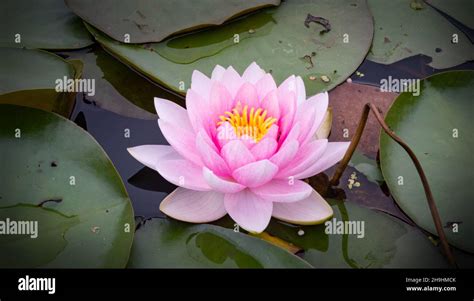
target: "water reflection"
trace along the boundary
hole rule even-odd
[[[90,96],[83,96],[83,100],[88,103],[116,113],[124,116],[151,120],[156,119],[156,115],[153,98],[158,97],[168,99],[180,104],[184,106],[184,101],[182,97],[166,90],[145,78],[119,61],[109,54],[99,46],[95,46],[80,50],[56,53],[70,60],[79,60],[83,62],[83,67],[82,78],[87,79],[93,79],[95,86],[95,94]]]
[[[135,118],[125,117],[84,102],[79,94],[76,100],[76,106],[71,119],[75,121],[78,125],[86,129],[98,142],[104,149],[108,155],[122,178],[132,202],[135,214],[144,217],[164,217],[158,208],[160,202],[174,187],[155,172],[151,171],[143,170],[143,165],[130,156],[126,148],[146,144],[168,144],[159,129],[156,120],[147,120]]]

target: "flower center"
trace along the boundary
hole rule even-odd
[[[267,117],[267,111],[260,108],[251,107],[249,111],[247,104],[243,108],[239,102],[232,110],[232,112],[226,111],[223,115],[219,116],[220,121],[216,124],[219,126],[227,121],[233,128],[238,138],[245,135],[252,138],[257,142],[263,138],[270,128],[278,119],[271,117]]]

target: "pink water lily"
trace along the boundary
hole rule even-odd
[[[348,142],[330,142],[326,139],[317,139],[316,133],[324,118],[328,107],[328,93],[321,93],[307,99],[304,84],[300,77],[290,76],[278,88],[271,74],[264,72],[256,63],[252,63],[241,76],[232,68],[215,67],[210,78],[198,71],[193,71],[191,87],[186,94],[186,109],[165,99],[155,98],[155,107],[159,116],[158,124],[169,145],[145,145],[129,148],[130,154],[143,164],[157,171],[168,181],[179,187],[162,201],[159,210],[176,219],[194,223],[211,222],[229,214],[231,218],[247,231],[257,233],[264,231],[272,217],[295,224],[319,224],[332,216],[332,209],[320,195],[303,180],[325,170],[341,160],[348,147]]]

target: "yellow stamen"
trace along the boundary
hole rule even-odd
[[[239,102],[237,106],[230,111],[226,111],[223,115],[219,116],[218,126],[226,122],[228,122],[234,129],[235,134],[239,137],[246,135],[258,142],[263,138],[270,128],[278,119],[271,117],[267,117],[267,111],[260,108],[251,107],[250,110],[246,104],[243,108]]]

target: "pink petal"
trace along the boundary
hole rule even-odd
[[[160,158],[155,164],[153,169],[157,170],[159,174],[169,182],[177,186],[193,190],[202,191],[208,191],[212,189],[205,180],[202,171],[202,167],[196,165],[181,157],[178,153],[174,152]]]
[[[327,139],[321,139],[312,141],[303,146],[299,149],[298,153],[289,166],[280,170],[276,177],[280,179],[285,179],[289,177],[293,177],[303,171],[307,169],[318,161],[325,151],[328,144]]]
[[[199,132],[196,137],[196,146],[197,150],[200,155],[205,166],[212,170],[215,174],[222,176],[226,176],[230,174],[230,171],[228,166],[222,157],[207,143],[205,138],[203,137],[207,134],[202,133],[204,132]]]
[[[252,137],[248,135],[244,134],[237,139],[242,142],[247,149],[251,149],[256,143],[256,142],[253,137]]]
[[[225,194],[224,201],[225,209],[233,220],[237,222],[242,228],[252,233],[262,233],[268,225],[271,219],[273,203],[269,201],[266,201],[262,199],[246,189],[240,192],[233,194]]]
[[[160,205],[160,210],[169,216],[182,221],[194,223],[205,223],[214,221],[223,217],[227,213],[224,206],[224,194],[216,192],[199,192],[182,188],[177,188],[162,201]]]
[[[282,82],[278,88],[279,91],[292,92],[294,92],[296,96],[297,89],[296,88],[296,77],[293,75],[292,75],[286,79]]]
[[[276,218],[289,223],[304,225],[313,225],[322,223],[333,215],[333,211],[331,207],[317,192],[313,190],[310,196],[300,201],[289,203],[274,203],[272,216]]]
[[[267,117],[273,117],[277,119],[280,117],[279,104],[277,90],[273,90],[267,94],[265,98],[261,101],[260,106],[262,108],[267,111]]]
[[[295,77],[294,75],[293,75],[289,77],[277,88],[281,91],[293,92],[295,96],[297,104],[299,104],[303,101],[306,100],[306,93],[304,83],[300,76]]]
[[[315,134],[317,130],[320,126],[324,119],[328,106],[328,96],[327,91],[316,95],[301,103],[299,107],[296,115],[296,119],[302,124],[302,131],[298,140],[299,140],[300,144],[304,144],[311,139],[315,138]]]
[[[202,130],[198,133],[200,133],[200,138],[217,153],[219,153],[218,147],[216,145],[212,139],[213,138],[210,138],[207,132],[203,130]]]
[[[278,137],[279,131],[279,127],[277,125],[273,124],[268,131],[264,136],[266,138],[272,138],[276,140]]]
[[[243,108],[246,104],[248,106],[248,110],[247,112],[249,116],[250,114],[250,110],[251,108],[255,108],[255,109],[259,107],[259,102],[256,89],[255,88],[252,84],[245,82],[240,88],[237,93],[235,97],[234,104],[233,103],[234,107],[238,103],[240,102]]]
[[[127,148],[127,151],[138,161],[144,165],[150,168],[155,169],[155,165],[158,160],[164,156],[168,155],[175,152],[175,151],[171,146],[167,145],[141,145],[139,146]]]
[[[234,129],[230,123],[228,122],[223,122],[217,129],[217,141],[219,145],[221,148],[230,141],[238,139],[237,134],[236,134]]]
[[[278,146],[278,145],[277,141],[273,138],[269,137],[268,138],[264,138],[261,140],[250,149],[251,153],[252,153],[256,160],[260,160],[268,158],[274,154]]]
[[[240,167],[255,161],[254,157],[248,148],[244,145],[242,141],[238,140],[232,140],[223,146],[221,150],[221,154],[224,159],[227,163],[231,170],[238,169]]]
[[[268,160],[261,160],[246,165],[239,168],[233,171],[232,175],[234,179],[243,185],[250,187],[257,187],[266,183],[270,181],[278,171],[278,167],[274,164]]]
[[[293,202],[300,201],[310,196],[313,190],[311,186],[305,182],[300,180],[279,180],[273,179],[273,180],[264,185],[251,189],[253,193],[266,200],[274,202]]]
[[[224,193],[235,193],[240,191],[246,188],[246,187],[242,185],[231,180],[227,180],[220,177],[216,175],[209,169],[205,167],[203,169],[203,174],[204,178],[208,184],[213,190]]]
[[[216,81],[222,80],[221,79],[222,77],[226,70],[226,69],[219,65],[216,65],[212,71],[211,80]]]
[[[272,75],[267,73],[257,82],[255,86],[256,86],[258,97],[259,100],[263,100],[270,92],[275,90],[278,88],[277,87],[273,78]]]
[[[280,139],[279,141],[282,147],[287,143],[293,141],[299,141],[297,140],[300,135],[301,129],[300,123],[299,122],[295,122],[285,138],[284,139]]]
[[[240,88],[244,82],[244,81],[231,65],[227,69],[222,76],[221,81],[225,86],[229,92],[231,96],[232,99],[235,98],[237,92]]]
[[[297,76],[295,80],[296,90],[297,99],[297,103],[298,105],[304,101],[306,100],[306,94],[304,82],[300,76]]]
[[[200,158],[195,149],[195,135],[191,128],[176,126],[161,119],[158,119],[158,124],[161,131],[164,136],[170,145],[182,156],[187,159],[199,166],[202,166],[202,162]]]
[[[188,89],[186,96],[186,106],[189,119],[191,124],[193,128],[196,133],[200,130],[204,128],[204,129],[208,129],[209,125],[209,111],[208,109],[209,105],[206,99],[205,99],[195,91],[192,89]],[[170,115],[170,118],[173,118],[173,115]]]
[[[279,90],[278,93],[279,102],[280,116],[279,125],[281,133],[281,139],[285,139],[286,136],[292,126],[296,111],[296,100],[294,92],[288,92],[284,90]]]
[[[265,74],[264,70],[262,70],[256,62],[253,62],[247,67],[242,76],[242,79],[252,84],[254,84],[262,78]]]
[[[191,88],[199,94],[204,98],[208,98],[209,96],[210,91],[211,87],[211,80],[205,75],[199,71],[198,70],[194,70],[192,74],[191,83]]]
[[[187,128],[191,128],[190,120],[189,120],[187,112],[184,108],[175,103],[165,99],[155,97],[154,100],[155,109],[160,119],[161,119],[171,124],[175,125],[179,125]]]
[[[330,167],[334,165],[342,159],[347,150],[349,146],[350,142],[329,142],[323,155],[312,165],[302,172],[295,175],[295,178],[301,179],[310,177],[320,173],[324,171]]]
[[[288,164],[292,163],[293,158],[295,157],[298,151],[299,147],[299,143],[295,140],[290,140],[292,141],[285,141],[285,145],[281,146],[280,148],[269,160],[280,168],[285,168]]]
[[[223,115],[226,111],[230,111],[233,106],[233,99],[224,85],[218,82],[212,83],[210,94],[209,103],[209,107],[203,108],[208,110],[207,118],[210,119],[210,122],[216,124],[218,120],[218,116]]]

